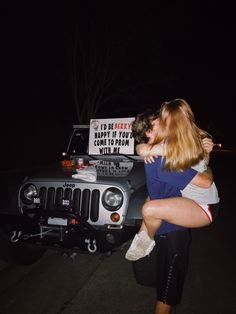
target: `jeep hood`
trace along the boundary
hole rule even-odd
[[[96,160],[97,181],[92,183],[101,184],[106,184],[117,185],[122,186],[124,190],[126,185],[131,186],[136,189],[145,184],[145,176],[144,165],[142,161],[132,160],[119,161],[107,160]],[[29,179],[31,182],[36,181],[45,181],[47,182],[52,181],[81,182],[89,184],[91,183],[84,180],[72,178],[72,175],[77,173],[76,170],[76,166],[68,167],[62,167],[60,163],[52,165],[37,172],[30,176]]]

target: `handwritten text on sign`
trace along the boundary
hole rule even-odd
[[[89,150],[89,154],[99,155],[100,154],[134,154],[134,141],[132,133],[132,123],[134,120],[134,118],[115,118],[113,119],[94,119],[90,120]]]

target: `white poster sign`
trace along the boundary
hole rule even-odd
[[[132,133],[132,123],[135,118],[115,118],[111,119],[94,119],[90,120],[89,148],[89,154],[93,155],[114,154],[125,154],[130,155],[134,154],[134,139]]]
[[[130,162],[122,161],[124,162],[117,161],[119,162],[108,161],[104,161],[100,160],[97,164],[96,166],[97,174],[100,176],[120,177],[123,177],[128,176],[128,175],[131,171],[133,167],[133,162],[128,161]]]

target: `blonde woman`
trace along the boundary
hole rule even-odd
[[[143,223],[139,232],[133,240],[129,249],[126,254],[126,259],[134,261],[147,255],[151,252],[155,244],[154,237],[163,220],[173,224],[189,228],[194,228],[207,226],[214,221],[218,214],[219,204],[219,198],[217,189],[213,180],[206,180],[205,186],[198,184],[194,177],[199,172],[205,171],[208,163],[208,156],[205,152],[202,145],[202,139],[208,135],[208,134],[197,126],[193,113],[188,103],[182,99],[175,99],[175,100],[163,103],[160,110],[159,121],[159,129],[157,137],[153,145],[141,144],[137,147],[138,154],[142,155],[148,160],[153,158],[159,165],[159,171],[154,165],[145,167],[147,179],[147,185],[152,189],[154,185],[161,190],[166,181],[172,181],[174,187],[178,177],[178,186],[182,193],[182,197],[172,197],[164,199],[154,199],[146,202],[142,208]],[[183,179],[181,185],[180,180],[182,173],[186,173],[190,168],[189,179]],[[156,182],[152,182],[153,172],[157,171],[155,181]],[[164,157],[154,158],[154,156],[160,155]]]

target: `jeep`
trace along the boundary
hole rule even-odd
[[[1,246],[0,258],[8,262],[27,264],[33,263],[40,258],[46,249],[57,249],[81,253],[108,253],[119,247],[134,236],[138,229],[142,220],[140,210],[147,196],[143,159],[135,154],[134,143],[132,136],[131,125],[133,118],[123,118],[121,119],[107,119],[91,120],[90,125],[74,125],[68,144],[62,155],[62,159],[25,178],[18,188],[16,194],[14,213],[10,212],[1,214],[0,242]]]

